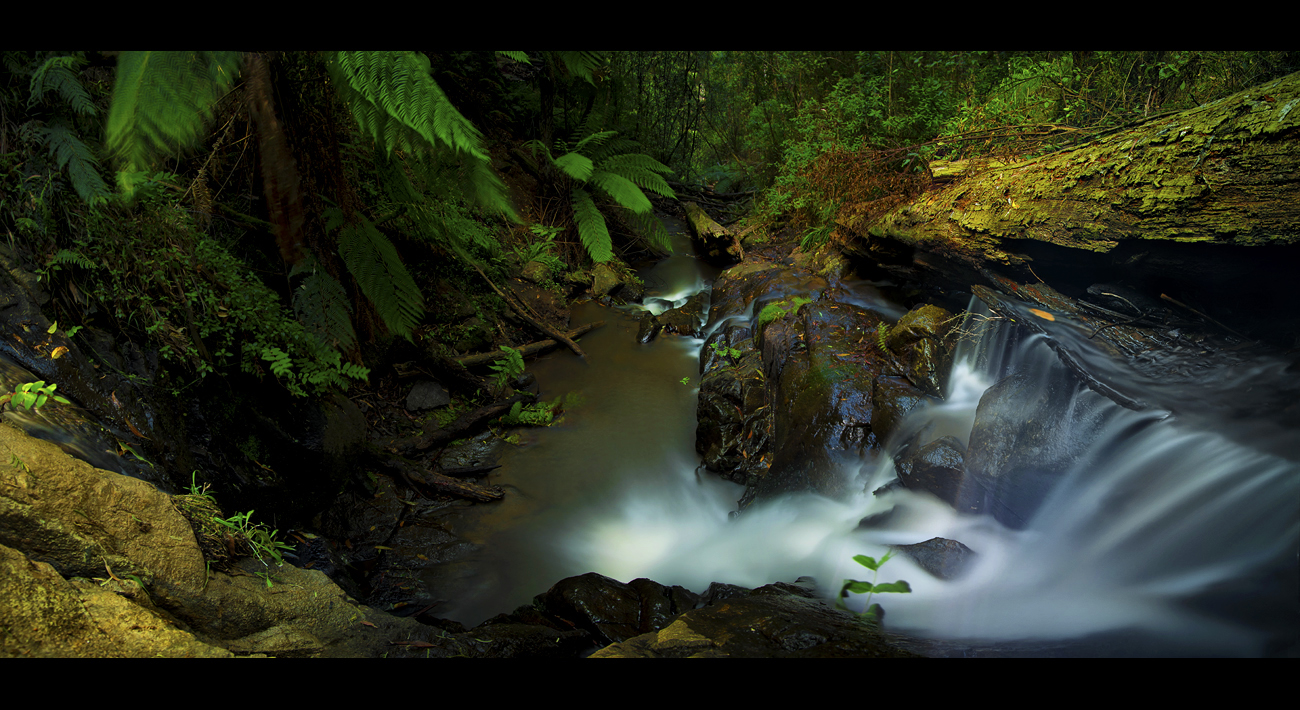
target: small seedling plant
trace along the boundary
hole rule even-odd
[[[859,616],[869,624],[880,625],[885,613],[878,603],[872,605],[871,600],[875,593],[911,593],[911,588],[907,582],[901,580],[890,583],[876,583],[879,568],[892,558],[895,553],[891,550],[878,560],[870,556],[856,555],[853,560],[873,571],[873,580],[869,582],[845,579],[837,601],[838,608],[847,608],[844,602],[850,593],[868,595],[864,609]]]
[[[62,404],[72,404],[69,400],[54,393],[57,385],[53,383],[47,385],[44,380],[19,385],[14,391],[0,396],[0,408],[7,404],[15,408],[21,407],[30,410],[38,409],[45,405],[50,399]]]

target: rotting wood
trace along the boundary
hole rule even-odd
[[[438,472],[423,469],[418,465],[395,456],[385,456],[378,459],[379,463],[397,472],[409,487],[422,493],[428,491],[433,493],[461,497],[481,502],[490,502],[504,498],[504,492],[499,486],[489,486],[453,478]]]
[[[435,447],[443,446],[457,439],[464,438],[487,422],[506,413],[518,402],[533,402],[537,397],[531,393],[523,392],[498,402],[481,407],[460,417],[445,428],[441,428],[433,421],[426,422],[420,434],[396,440],[388,446],[388,450],[405,455],[409,455]]]
[[[1093,141],[1022,162],[993,167],[922,195],[890,211],[874,224],[849,225],[852,229],[954,256],[977,266],[988,263],[1023,265],[1026,259],[1018,253],[1017,240],[1029,239],[1098,252],[1108,252],[1124,240],[1142,239],[1245,245],[1300,243],[1300,72],[1189,110],[1155,117],[1099,135]]]
[[[488,352],[464,356],[456,358],[456,362],[466,367],[490,363],[507,356],[501,349],[493,352]],[[526,357],[559,345],[555,339],[548,339],[528,344],[515,349]],[[582,326],[565,334],[569,339],[575,339],[594,329],[604,325],[606,321],[596,321],[596,322]]]

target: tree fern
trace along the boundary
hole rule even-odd
[[[56,119],[38,131],[41,138],[49,146],[50,154],[54,157],[59,168],[67,170],[74,189],[83,200],[92,204],[106,200],[112,194],[99,172],[99,163],[92,150],[78,138],[69,125],[60,119]]]
[[[332,207],[327,213],[327,229],[338,229],[339,255],[365,295],[374,305],[380,317],[390,330],[408,339],[412,339],[412,330],[424,314],[423,297],[417,285],[405,267],[391,242],[363,215],[357,215],[358,223],[345,224],[341,210]]]
[[[199,141],[214,103],[229,90],[235,81],[241,56],[238,52],[123,52],[118,56],[117,77],[107,124],[107,146],[128,171],[143,169],[159,156],[173,154],[190,148]]]

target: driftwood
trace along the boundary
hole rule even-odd
[[[456,359],[459,364],[466,367],[490,363],[507,356],[504,351],[498,350],[496,351],[464,356]],[[555,340],[549,339],[528,344],[516,349],[524,356],[529,356],[556,346],[560,344]],[[604,325],[606,321],[596,321],[596,322],[582,326],[565,334],[569,339],[574,339],[594,329]]]

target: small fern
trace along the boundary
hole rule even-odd
[[[890,326],[886,323],[882,321],[877,328],[877,343],[882,353],[888,352],[887,341]]]
[[[356,344],[356,336],[351,320],[351,310],[346,291],[338,281],[323,271],[317,271],[307,276],[293,294],[293,310],[298,319],[308,331],[345,350],[351,349]]]
[[[89,95],[78,79],[75,70],[85,61],[75,56],[51,56],[33,72],[30,83],[30,96],[28,102],[29,107],[41,102],[46,91],[53,89],[78,115],[95,116],[96,110]]]

